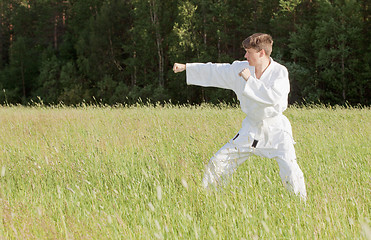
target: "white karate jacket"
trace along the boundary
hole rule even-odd
[[[255,68],[249,65],[248,61],[236,61],[231,64],[197,63],[186,63],[186,76],[188,85],[195,85],[207,87],[215,87],[233,90],[236,94],[243,112],[247,114],[243,122],[237,137],[233,140],[235,144],[243,147],[250,146],[254,140],[259,140],[257,148],[264,149],[279,150],[283,154],[285,150],[279,147],[283,141],[292,141],[288,144],[293,144],[291,125],[287,118],[282,113],[287,109],[288,101],[288,96],[290,87],[287,68],[271,59],[271,63],[258,80],[255,75]],[[251,75],[247,82],[238,74],[245,68],[249,68]],[[266,157],[273,157],[277,154],[270,152],[262,155]]]

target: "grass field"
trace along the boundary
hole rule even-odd
[[[281,183],[276,162],[271,159],[252,157],[239,168],[225,188],[218,192],[204,192],[201,183],[204,167],[211,156],[239,130],[244,114],[237,108],[221,106],[178,107],[174,106],[98,107],[84,105],[75,108],[59,107],[0,107],[0,215],[0,239],[371,239],[371,108],[359,108],[291,107],[285,113],[292,123],[299,164],[305,174],[308,196],[306,204],[287,192]]]

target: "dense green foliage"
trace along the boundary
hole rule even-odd
[[[218,192],[208,192],[203,189],[201,182],[205,165],[213,154],[236,134],[245,115],[238,108],[206,105],[187,107],[164,106],[112,107],[82,106],[77,108],[63,107],[0,107],[0,239],[244,239],[371,239],[371,200],[370,196],[371,176],[370,156],[371,152],[371,108],[356,108],[290,107],[285,113],[292,123],[298,162],[305,175],[308,198],[306,203],[300,202],[299,198],[289,194],[282,185],[277,164],[273,159],[251,157],[237,169],[227,186]]]
[[[171,70],[173,62],[230,62],[243,59],[242,40],[256,31],[271,33],[275,41],[272,57],[289,68],[292,89],[289,102],[318,102],[334,104],[370,104],[371,80],[371,54],[369,10],[368,0],[262,0],[258,1],[214,0],[171,0],[167,1],[153,0],[55,0],[0,0],[0,90],[0,103],[26,103],[39,97],[46,103],[58,103],[73,104],[82,102],[125,103],[137,102],[139,98],[145,100],[199,103],[203,101],[214,102],[234,102],[236,97],[230,91],[186,86],[183,74],[174,75]]]

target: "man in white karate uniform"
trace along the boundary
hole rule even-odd
[[[280,169],[279,173],[283,184],[289,191],[299,195],[302,199],[306,200],[306,191],[303,174],[297,163],[291,126],[289,121],[282,113],[286,110],[288,103],[288,96],[290,88],[287,68],[274,61],[270,56],[272,50],[273,40],[269,34],[256,33],[245,39],[242,44],[246,51],[245,57],[247,61],[236,61],[231,64],[195,63],[189,63],[185,64],[175,63],[172,71],[176,73],[186,70],[187,84],[208,87],[216,87],[233,90],[236,94],[243,112],[247,114],[243,122],[240,131],[211,158],[206,168],[203,180],[203,185],[206,189],[211,185],[217,186],[222,183],[224,178],[234,172],[236,168],[253,154],[264,157],[276,159]]]

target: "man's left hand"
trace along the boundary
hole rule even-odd
[[[241,76],[245,81],[249,81],[248,80],[251,75],[251,73],[249,69],[247,68],[243,69],[239,74],[239,76]]]

